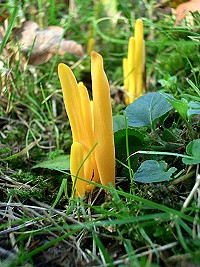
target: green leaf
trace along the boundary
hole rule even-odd
[[[178,111],[178,112],[182,118],[187,119],[188,103],[188,101],[187,100],[183,98],[180,100],[179,100],[175,98],[171,95],[166,93],[161,93],[161,95],[165,97],[173,107],[174,109]]]
[[[129,150],[131,147],[131,152],[134,151],[140,150],[142,146],[144,140],[145,134],[140,131],[136,129],[130,128],[128,128],[128,136]],[[114,136],[115,146],[117,154],[118,154],[118,152],[120,157],[123,153],[126,155],[127,155],[126,146],[126,129],[122,129],[116,132],[115,132]]]
[[[148,161],[144,161],[139,168],[135,173],[133,178],[134,180],[135,181],[143,183],[150,183],[167,181],[171,180],[171,176],[176,170],[176,168],[175,167],[171,167],[168,171],[167,168],[167,164],[165,161],[147,160]]]
[[[192,101],[190,101],[188,105],[189,107],[188,112],[187,110],[187,115],[189,118],[193,115],[199,115],[200,113],[200,102]]]
[[[140,130],[139,130],[135,128],[128,128],[127,131],[128,136],[129,152],[131,154],[141,149],[148,149],[148,148],[147,144],[144,143],[144,139],[146,135],[146,132],[142,132],[141,128]],[[125,164],[127,164],[127,157],[126,138],[126,129],[122,129],[114,133],[115,150],[116,154],[116,158]],[[132,167],[134,170],[135,171],[137,169],[138,165],[138,160],[139,154],[137,157],[136,155],[132,161],[131,160]]]
[[[33,168],[45,168],[53,170],[69,170],[70,168],[70,155],[62,155],[55,157],[55,158],[44,161],[32,167]]]
[[[66,191],[66,198],[68,198],[67,192],[66,187],[67,189],[67,179],[63,179],[57,195],[55,200],[52,206],[52,208],[56,208],[55,207],[61,198],[61,197],[64,191],[65,193]]]
[[[125,111],[127,118],[127,122],[128,126],[137,127],[145,126],[150,127],[152,127],[154,121],[172,109],[171,105],[160,93],[156,92],[152,92],[144,95],[140,97],[131,104],[125,109]]]
[[[197,94],[200,98],[200,90],[190,79],[186,79],[186,80],[188,83]]]
[[[113,129],[114,133],[122,129],[125,129],[125,119],[123,115],[115,115],[112,117],[113,121]]]
[[[14,27],[15,21],[18,16],[18,9],[20,9],[16,6],[15,6],[12,12],[12,16],[10,17],[8,26],[7,27],[6,32],[2,40],[1,39],[0,50],[0,54],[2,54],[2,51],[6,44],[7,40],[8,40],[10,35],[12,34],[12,30]]]
[[[163,79],[159,79],[158,81],[161,85],[162,87],[168,89],[172,89],[170,90],[176,89],[177,83],[177,77],[175,76],[171,76],[168,74],[166,74]]]
[[[186,153],[192,157],[191,159],[187,158],[184,158],[182,159],[183,163],[191,165],[193,164],[197,164],[200,163],[200,139],[196,139],[192,141],[187,145],[186,149]]]

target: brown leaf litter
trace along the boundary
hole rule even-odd
[[[83,47],[74,40],[67,40],[63,38],[64,33],[64,29],[59,26],[50,26],[42,30],[39,29],[39,25],[33,21],[24,21],[20,28],[14,28],[12,32],[12,36],[16,44],[20,46],[20,51],[26,55],[28,59],[28,64],[33,65],[40,65],[45,63],[57,54],[62,58],[67,53],[74,55],[78,57],[84,57]],[[0,39],[1,41],[4,35],[6,33],[1,25],[0,34]]]
[[[161,8],[170,7],[175,9],[175,15],[176,17],[175,26],[178,26],[188,13],[195,12],[200,12],[200,0],[189,0],[191,1],[183,0],[170,0],[168,1],[162,2],[160,3],[155,5],[154,8]]]

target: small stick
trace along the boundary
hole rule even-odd
[[[184,210],[189,204],[197,191],[200,186],[200,178],[199,169],[199,165],[197,166],[196,177],[196,181],[193,187],[193,188],[188,196],[185,201],[183,205],[182,210]]]

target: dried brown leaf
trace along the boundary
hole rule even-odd
[[[66,52],[71,53],[77,56],[78,57],[82,57],[83,55],[83,53],[82,46],[76,42],[72,40],[66,40],[62,39],[59,47],[59,51],[58,51],[60,56],[64,56],[64,55]]]
[[[168,0],[155,5],[154,8],[163,8],[168,7],[175,8],[175,13],[176,17],[175,26],[177,26],[185,17],[189,12],[200,12],[200,0],[189,0],[191,1],[185,0]]]
[[[58,53],[62,57],[67,53],[73,54],[78,57],[82,57],[84,55],[82,46],[76,42],[72,40],[67,40],[63,38],[64,30],[62,27],[56,26],[51,26],[43,30],[39,30],[39,27],[37,23],[30,21],[25,21],[22,25],[22,27],[18,29],[14,29],[13,33],[14,37],[18,42],[21,46],[21,51],[26,52],[26,53],[31,52],[30,61],[29,59],[29,64],[34,65],[40,65],[46,62],[53,57]]]
[[[176,9],[176,17],[175,26],[176,26],[183,20],[187,13],[188,14],[190,12],[200,12],[200,0],[190,0],[190,1],[183,3],[179,5],[178,6]]]
[[[36,53],[38,54],[34,54],[32,53],[29,59],[29,64],[35,66],[41,65],[47,62],[53,57],[54,57],[56,53],[53,53],[53,54],[48,51],[46,52],[44,52],[40,54]]]

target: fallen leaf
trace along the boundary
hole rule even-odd
[[[183,3],[177,6],[176,11],[176,17],[175,26],[176,26],[183,20],[187,13],[188,14],[190,12],[200,12],[200,0],[190,0],[190,1]]]
[[[17,28],[13,29],[13,36],[16,41],[20,44],[21,51],[27,54],[30,52],[31,53],[30,58],[28,63],[31,65],[39,65],[43,64],[53,57],[58,53],[62,57],[67,53],[73,54],[78,57],[82,57],[84,55],[82,46],[76,42],[72,40],[67,40],[63,38],[64,30],[62,27],[56,26],[51,26],[43,30],[40,30],[38,24],[32,21],[26,21],[22,24],[21,28]]]
[[[161,8],[170,7],[175,9],[175,14],[176,18],[175,25],[176,26],[180,23],[189,12],[200,12],[200,0],[189,0],[191,1],[185,0],[168,0],[170,1],[165,1],[155,5],[154,8]]]

